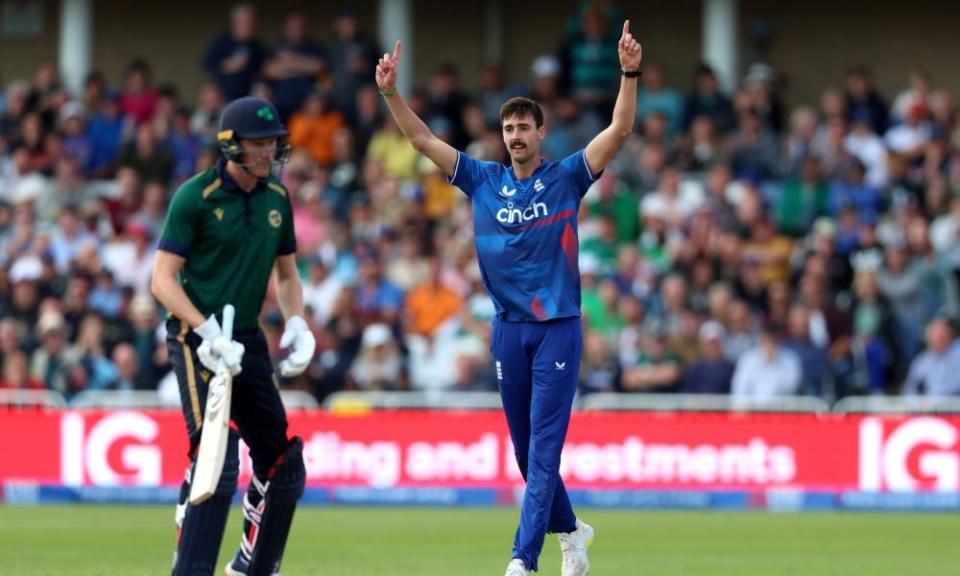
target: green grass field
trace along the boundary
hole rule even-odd
[[[583,510],[580,514],[598,530],[591,552],[592,575],[711,576],[833,575],[851,576],[960,575],[960,516],[897,514],[801,514],[656,512]],[[508,560],[517,511],[512,509],[309,508],[298,511],[283,568],[284,576],[313,575],[361,576],[500,576]],[[0,507],[0,575],[169,575],[173,537],[173,510],[165,507]],[[540,574],[559,575],[559,548],[555,537],[548,536],[541,560]],[[236,548],[241,515],[235,507],[221,555],[221,566]]]

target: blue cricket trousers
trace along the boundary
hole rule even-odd
[[[491,352],[496,363],[498,385],[519,468],[526,482],[526,489],[522,504],[520,523],[515,538],[512,558],[521,558],[528,569],[535,571],[546,533],[572,532],[576,527],[576,519],[568,496],[559,474],[559,464],[578,380],[582,345],[581,318],[573,317],[539,322],[512,322],[494,319],[491,343]]]

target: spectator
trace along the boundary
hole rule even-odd
[[[888,302],[881,295],[875,270],[862,267],[855,275],[855,299],[852,311],[854,331],[854,352],[858,361],[865,365],[866,383],[866,391],[873,393],[883,393],[887,391],[896,355],[893,312]]]
[[[730,162],[735,176],[739,178],[765,180],[774,176],[779,162],[777,141],[772,131],[764,127],[757,109],[750,108],[739,115],[738,130],[730,137]]]
[[[377,58],[383,53],[377,43],[360,29],[356,13],[353,8],[345,7],[339,13],[335,20],[335,35],[329,49],[329,59],[332,76],[333,102],[335,107],[349,117],[355,117],[355,96],[362,86],[372,83]]]
[[[135,141],[127,145],[119,159],[119,166],[134,168],[141,181],[155,180],[166,184],[171,182],[176,164],[176,160],[173,152],[166,142],[158,141],[154,127],[149,124],[143,124],[137,128]]]
[[[667,331],[663,325],[653,322],[644,338],[643,349],[637,357],[634,364],[624,368],[620,386],[623,391],[634,392],[668,392],[674,390],[681,376],[681,362],[678,356],[667,346]]]
[[[157,109],[158,99],[158,94],[152,85],[152,76],[150,66],[145,60],[138,58],[128,64],[124,76],[124,87],[119,100],[119,105],[121,113],[130,118],[138,126],[145,124],[152,119]]]
[[[437,256],[432,256],[427,259],[426,277],[407,294],[404,307],[407,315],[407,330],[409,334],[421,336],[432,339],[445,334],[450,334],[457,328],[456,319],[463,304],[461,296],[443,282],[441,262]]]
[[[772,324],[765,324],[759,346],[745,352],[738,362],[733,376],[731,394],[735,400],[771,400],[778,396],[787,396],[799,394],[802,381],[802,374],[800,360],[794,353],[782,346],[780,329]]]
[[[607,21],[602,11],[595,8],[584,11],[581,32],[569,38],[561,51],[562,68],[564,75],[562,82],[569,95],[585,106],[597,109],[604,118],[616,93],[616,82],[618,75],[619,64],[616,58],[617,30]]]
[[[693,88],[685,100],[684,111],[683,130],[689,130],[695,117],[705,115],[711,119],[716,130],[722,134],[726,134],[733,128],[734,118],[733,108],[729,99],[719,91],[717,79],[713,69],[704,63],[696,68],[693,80]]]
[[[203,69],[217,85],[226,100],[230,101],[250,94],[254,81],[258,78],[264,59],[264,52],[261,44],[256,35],[256,11],[252,4],[243,3],[232,7],[230,14],[230,32],[214,37],[209,44],[203,59]]]
[[[418,176],[417,165],[419,154],[403,135],[390,115],[386,115],[380,129],[372,136],[366,154],[367,162],[374,161],[380,166],[386,174],[402,180],[414,181]]]
[[[924,72],[917,70],[912,70],[909,74],[909,88],[902,91],[896,96],[891,110],[891,114],[895,121],[902,121],[906,119],[911,109],[918,105],[923,106],[928,106],[932,98],[932,85],[930,77]]]
[[[115,380],[108,384],[108,389],[120,391],[130,391],[146,389],[150,387],[150,383],[141,377],[141,372],[138,359],[137,354],[133,346],[127,343],[122,343],[115,348],[112,354],[112,362],[116,366],[117,376]]]
[[[637,105],[638,116],[641,121],[652,113],[661,113],[666,120],[669,131],[673,135],[680,130],[683,119],[683,101],[679,92],[672,88],[665,85],[663,68],[655,62],[644,63],[643,70],[642,85],[637,92],[638,101]]]
[[[801,304],[794,304],[789,311],[787,325],[787,336],[784,344],[784,348],[794,353],[800,361],[801,369],[801,381],[799,393],[810,396],[819,397],[823,395],[830,376],[830,366],[826,347],[815,344],[810,337],[810,314],[807,308]]]
[[[216,83],[211,82],[204,84],[200,91],[198,106],[191,116],[189,126],[192,133],[196,134],[205,142],[216,142],[216,134],[219,129],[219,118],[224,105],[224,96],[219,87]]]
[[[581,372],[579,384],[579,394],[584,395],[600,392],[612,393],[617,391],[617,383],[621,375],[621,371],[619,365],[611,351],[607,340],[597,333],[588,331],[584,339],[584,353],[581,365]]]
[[[888,108],[874,85],[872,72],[868,67],[860,65],[851,69],[847,75],[846,88],[846,108],[849,120],[856,118],[864,118],[874,133],[881,134],[885,132],[888,126]]]
[[[699,357],[685,369],[679,388],[679,392],[687,394],[725,394],[729,393],[735,365],[724,356],[723,341],[725,332],[721,324],[715,321],[708,321],[701,326],[698,333],[699,343]]]
[[[296,111],[301,108],[308,95],[315,91],[319,76],[326,71],[327,66],[322,46],[306,35],[307,19],[301,12],[294,12],[287,16],[284,25],[283,40],[275,46],[270,58],[264,65],[264,76],[273,82],[274,103],[284,123]]]
[[[289,141],[292,146],[305,148],[309,151],[312,158],[318,165],[325,167],[330,166],[334,159],[333,142],[334,134],[344,126],[344,120],[342,115],[331,107],[330,93],[315,91],[306,96],[302,111],[294,114],[290,120],[289,126]]]
[[[43,382],[32,377],[29,372],[27,357],[22,351],[16,351],[4,357],[2,362],[3,368],[3,377],[0,381],[0,389],[23,390],[43,390],[44,386]]]
[[[397,348],[391,331],[386,324],[374,323],[366,327],[363,332],[361,351],[350,372],[350,378],[357,388],[363,390],[402,390],[408,387],[406,374],[402,359]]]
[[[100,107],[96,112],[88,128],[87,136],[90,142],[91,152],[85,171],[88,176],[96,178],[101,178],[112,174],[121,144],[126,121],[119,104],[120,96],[118,92],[107,90]]]
[[[952,396],[960,394],[960,380],[957,376],[960,371],[960,343],[955,338],[953,328],[947,319],[937,318],[928,325],[925,332],[926,350],[914,359],[911,365],[903,387],[903,394],[910,396]]]
[[[785,182],[777,199],[775,215],[777,228],[792,237],[799,237],[805,234],[817,218],[827,215],[830,196],[829,187],[822,177],[820,161],[814,156],[806,156],[800,163],[798,174],[790,178]]]
[[[46,389],[68,394],[72,391],[67,389],[67,383],[62,368],[78,360],[78,350],[69,341],[63,316],[59,313],[51,311],[40,316],[35,329],[42,345],[33,353],[30,364],[30,372],[32,377],[42,382]]]

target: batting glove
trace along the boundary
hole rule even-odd
[[[243,344],[229,339],[223,334],[215,315],[211,315],[206,322],[194,330],[203,340],[197,351],[201,364],[210,371],[216,373],[219,369],[221,359],[233,377],[241,372],[242,357],[245,351]]]
[[[291,351],[287,358],[281,362],[279,366],[282,376],[289,377],[301,374],[307,367],[313,358],[316,345],[315,339],[305,320],[299,316],[292,316],[286,322],[280,343],[281,348],[291,347]]]

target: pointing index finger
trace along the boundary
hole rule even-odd
[[[394,61],[398,61],[400,57],[402,49],[402,42],[398,39],[395,44],[395,47],[393,55],[393,59]]]
[[[625,20],[623,26],[622,38],[625,38],[629,33],[629,26],[630,22],[629,20]]]

